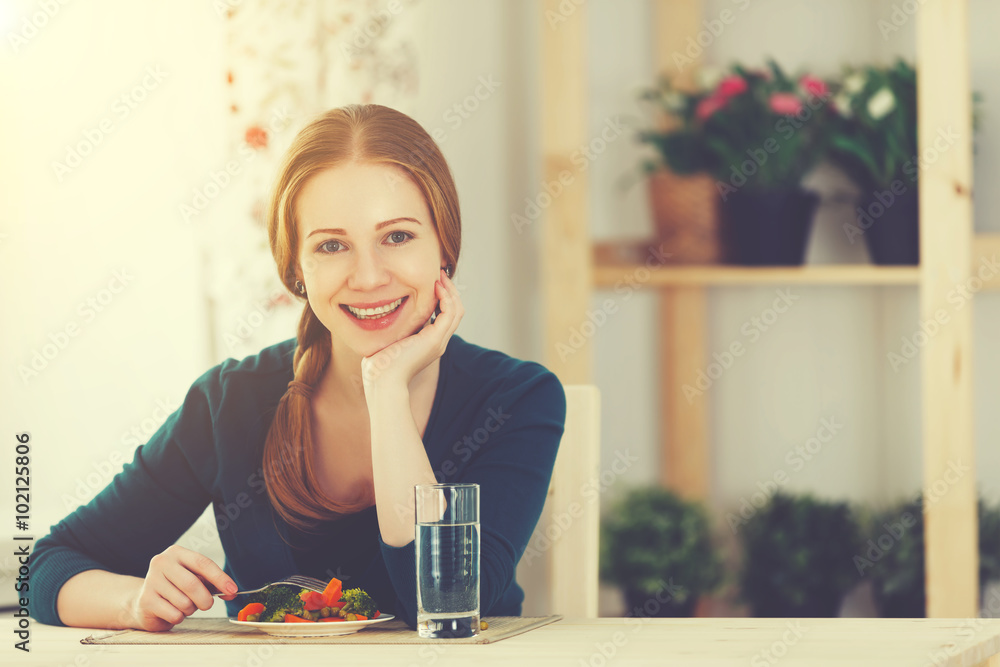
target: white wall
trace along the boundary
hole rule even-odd
[[[156,401],[177,405],[192,381],[214,362],[209,347],[198,229],[179,224],[176,209],[197,176],[217,167],[226,151],[223,25],[209,2],[135,3],[120,0],[68,3],[16,53],[6,38],[0,49],[0,83],[4,91],[0,143],[7,148],[0,164],[0,295],[8,311],[0,331],[5,371],[0,376],[3,433],[30,431],[34,442],[32,531],[39,537],[67,512],[63,497],[79,489],[83,503],[111,478],[106,464],[114,453],[132,459],[123,434],[135,427],[149,435],[162,419]],[[836,416],[845,426],[821,455],[792,476],[791,487],[833,497],[882,502],[916,489],[920,482],[919,372],[913,362],[893,374],[885,358],[918,321],[915,288],[795,288],[801,299],[711,388],[714,507],[727,510],[782,466],[787,449],[813,435],[821,418]],[[448,134],[442,147],[458,183],[465,225],[459,275],[467,312],[458,334],[526,359],[541,359],[538,228],[519,234],[510,221],[540,189],[538,40],[546,27],[533,0],[507,2],[424,0],[399,18],[414,34],[421,90],[412,115],[429,129],[442,126]],[[913,54],[912,24],[883,41],[875,22],[890,13],[892,2],[845,1],[832,4],[758,0],[708,48],[707,61],[761,63],[769,53],[790,69],[800,63],[828,75],[840,64]],[[597,333],[595,376],[603,397],[603,469],[626,449],[640,460],[608,487],[605,503],[628,486],[654,481],[659,461],[656,302],[650,290],[630,297]],[[612,115],[638,113],[633,91],[653,80],[650,3],[588,2],[590,128],[595,137]],[[591,229],[596,238],[651,234],[642,184],[622,193],[617,180],[635,165],[640,149],[624,134],[590,165]],[[1000,362],[995,339],[1000,326],[1000,296],[985,293],[976,300],[976,424],[981,488],[991,497],[1000,495],[996,383]],[[712,352],[742,338],[739,326],[771,304],[774,287],[712,288],[709,309]],[[991,100],[1000,99],[996,51],[989,28],[1000,18],[993,3],[973,1],[973,84]],[[977,230],[998,231],[996,194],[990,186],[1000,148],[996,114],[987,117],[976,165]],[[838,223],[851,211],[832,205],[822,207],[808,254],[811,262],[864,261],[864,252],[844,241]],[[107,116],[114,129],[60,184],[51,166]],[[116,117],[111,104],[143,79],[145,68],[159,66],[168,76],[125,118]],[[23,381],[17,370],[71,322],[81,327],[38,375]],[[480,77],[494,77],[502,85],[456,128],[443,114],[474,91]],[[78,304],[100,296],[118,270],[134,276],[90,322]],[[0,34],[20,29],[21,17],[39,11],[37,3],[23,0],[0,6]],[[832,174],[816,173],[808,183],[823,190],[840,187]],[[206,223],[240,207],[230,200],[206,211]],[[733,3],[707,1],[706,17]],[[608,590],[604,610],[616,614],[616,597]],[[295,335],[292,322],[274,341]],[[595,293],[594,307],[613,293]]]

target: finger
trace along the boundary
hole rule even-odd
[[[213,602],[211,594],[206,586],[214,586],[218,592],[229,594],[234,593],[238,590],[237,584],[210,558],[202,554],[187,550],[180,555],[179,562],[196,576],[201,587],[205,592],[205,600],[209,608]]]
[[[446,275],[441,281],[453,303],[455,304],[454,309],[458,310],[460,314],[465,312],[461,299],[460,292],[457,285]]]
[[[435,325],[440,329],[447,329],[447,325],[450,324],[450,319],[453,315],[452,301],[448,293],[447,287],[440,280],[435,283],[435,295],[439,302],[439,313],[435,320]]]
[[[153,595],[154,599],[147,606],[148,613],[154,616],[161,621],[166,623],[172,626],[181,623],[188,615],[181,611],[171,602],[160,595]]]
[[[175,624],[197,611],[197,605],[168,578],[164,578],[154,586],[153,592],[155,595],[150,607],[157,615],[167,621]],[[165,607],[157,601],[162,600],[167,606]]]
[[[464,309],[461,305],[446,294],[442,294],[442,302],[441,313],[435,322],[436,327],[439,326],[441,331],[442,353],[447,345],[447,342],[456,331],[464,313]],[[442,284],[442,293],[447,290]]]
[[[445,274],[442,280],[444,284],[450,288],[454,289],[455,293],[458,293],[459,289],[459,285],[449,276]]]
[[[197,575],[212,596],[225,600],[231,600],[238,596],[236,593],[226,593],[223,591],[218,590],[218,587],[201,575]]]
[[[450,293],[453,289],[456,294],[457,292],[457,287],[448,275],[442,271],[442,274],[440,278],[440,281]]]
[[[442,312],[448,311],[451,319],[446,321],[450,329],[449,333],[453,333],[457,328],[458,323],[464,314],[464,306],[461,301],[457,288],[445,278],[440,281],[443,289],[442,304]]]
[[[192,613],[197,609],[208,610],[214,605],[214,600],[203,581],[186,567],[183,562],[174,562],[164,567],[163,574],[171,585],[177,589],[177,593],[163,589],[170,594],[165,596],[179,609],[188,614]],[[181,601],[182,607],[176,604],[178,594],[187,599],[187,603]]]

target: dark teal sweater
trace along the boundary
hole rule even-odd
[[[252,589],[295,573],[345,579],[345,587],[366,589],[385,612],[398,614],[414,629],[416,621],[415,558],[413,541],[402,547],[387,546],[380,537],[376,506],[322,527],[319,536],[304,536],[283,521],[268,501],[261,467],[264,442],[277,404],[291,379],[294,337],[239,361],[228,359],[196,379],[182,404],[94,499],[69,514],[36,543],[31,556],[30,609],[36,621],[63,626],[55,607],[60,586],[77,573],[95,568],[144,578],[151,557],[173,544],[212,504],[226,558],[223,568],[242,589]],[[474,482],[480,484],[481,610],[482,615],[520,615],[524,593],[515,580],[515,569],[541,514],[565,420],[565,393],[557,377],[538,363],[524,361],[467,342],[453,334],[441,359],[437,391],[423,440],[428,459],[440,482]],[[226,601],[228,615],[235,616],[245,599]],[[306,548],[294,552],[288,542]]]

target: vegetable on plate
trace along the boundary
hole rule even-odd
[[[322,593],[294,586],[275,586],[260,593],[257,599],[245,606],[238,614],[238,621],[287,623],[310,622],[339,622],[375,619],[381,616],[376,603],[366,592],[359,588],[342,591],[342,581],[333,577]]]

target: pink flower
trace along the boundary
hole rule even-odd
[[[265,148],[268,143],[268,136],[267,131],[257,125],[254,125],[247,129],[245,135],[245,141],[253,148],[258,149]]]
[[[794,93],[773,93],[770,98],[769,103],[771,110],[778,114],[787,115],[796,115],[802,110],[802,102]]]
[[[728,102],[728,98],[716,94],[705,98],[700,101],[697,106],[695,112],[696,117],[700,120],[704,120],[726,106]]]
[[[731,75],[721,80],[715,92],[715,95],[727,98],[742,94],[748,90],[748,85],[745,79],[737,75]]]
[[[817,77],[810,75],[803,75],[800,80],[799,83],[802,88],[811,95],[820,97],[824,97],[829,94],[829,90],[825,82]]]

